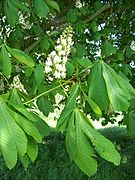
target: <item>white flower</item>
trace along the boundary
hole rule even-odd
[[[56,51],[52,51],[50,54],[50,56],[56,56],[56,54],[57,56]]]
[[[65,72],[61,72],[61,76],[62,78],[66,78],[66,73]]]
[[[52,66],[52,61],[48,58],[47,62],[46,60],[46,65],[48,66]]]
[[[67,40],[70,45],[72,41],[72,40],[71,36],[70,38],[69,36]]]
[[[62,49],[62,45],[59,45],[55,47],[56,52],[57,51],[61,51]]]
[[[64,50],[62,50],[58,52],[59,56],[61,56],[64,55],[62,56],[66,55],[66,52]]]
[[[61,76],[61,72],[59,71],[55,71],[54,73],[54,77],[57,79],[59,79]]]
[[[57,43],[58,44],[60,44],[60,38],[58,38]]]
[[[45,68],[45,73],[47,73],[47,74],[52,71],[52,68],[51,67],[46,65]]]
[[[62,71],[63,66],[61,65],[63,64],[56,64],[55,66],[57,70]]]
[[[62,45],[66,45],[67,43],[66,39],[61,39],[61,41]]]
[[[53,60],[54,63],[58,63],[61,62],[61,57],[60,57],[57,55],[56,55]]]
[[[66,72],[66,68],[65,64],[63,64],[61,70],[62,72]]]
[[[66,63],[68,58],[66,57],[68,56],[64,56],[63,59],[62,58],[64,65]]]
[[[27,94],[27,92],[20,80],[19,75],[15,76],[13,79],[13,83],[12,81],[11,87],[14,88],[18,89],[18,90],[23,92]]]

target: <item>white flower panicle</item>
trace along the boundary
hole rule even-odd
[[[55,78],[56,79],[64,79],[66,76],[66,64],[68,57],[68,56],[70,53],[70,49],[73,44],[72,38],[73,34],[73,30],[71,26],[68,26],[64,31],[60,37],[57,41],[57,44],[54,49],[56,49],[50,53],[47,58],[45,66],[45,73],[46,73],[49,80],[51,81]]]
[[[20,80],[19,75],[18,75],[14,77],[13,80],[12,85],[11,83],[11,88],[15,88],[22,92],[26,93],[27,95],[27,92]]]

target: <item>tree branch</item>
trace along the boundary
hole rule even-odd
[[[101,9],[96,12],[92,15],[86,19],[81,22],[83,23],[89,23],[90,22],[100,15],[104,12],[110,10],[111,9],[111,5],[109,4],[107,4],[102,7],[101,8]]]
[[[104,5],[100,10],[99,10],[89,17],[81,22],[82,23],[84,24],[87,23],[91,22],[93,20],[104,12],[109,10],[110,8],[111,10],[111,5],[109,4]],[[50,28],[51,26],[55,26],[56,27],[62,25],[64,23],[64,19],[61,19],[61,16],[63,16],[63,13],[66,14],[66,13],[69,9],[69,7],[65,9],[64,9],[62,13],[61,11],[60,15],[56,16],[56,18],[51,22],[50,23],[46,30]],[[40,38],[31,45],[26,49],[25,48],[25,52],[30,52],[32,50],[42,41],[43,37]],[[59,17],[60,19],[56,19]],[[70,7],[71,9],[71,4]]]

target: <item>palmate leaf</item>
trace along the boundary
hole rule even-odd
[[[116,151],[115,147],[111,141],[110,141],[102,135],[96,131],[93,127],[90,126],[88,122],[89,120],[86,115],[85,115],[78,109],[74,112],[76,112],[76,118],[80,123],[84,133],[89,137],[95,149],[100,155],[103,158],[108,161],[112,162],[116,165],[119,165],[120,163],[121,158],[120,157],[119,153]]]
[[[89,176],[91,176],[96,173],[97,167],[97,162],[95,159],[94,148],[99,153],[101,157],[108,161],[112,162],[116,165],[120,165],[120,156],[118,152],[116,150],[114,145],[110,141],[95,130],[90,120],[78,109],[72,104],[70,105],[73,105],[72,108],[66,108],[66,105],[59,119],[57,127],[63,134],[64,130],[66,133],[66,146],[68,153],[70,157],[78,166],[83,172]],[[74,93],[79,91],[75,87],[70,95],[71,95],[69,99],[68,98],[69,105],[74,99],[76,104],[76,98],[78,93]],[[91,141],[91,144],[88,139],[88,137]]]
[[[94,151],[93,148],[90,144],[83,131],[82,130],[78,120],[76,119],[74,115],[74,111],[71,116],[71,117],[67,131],[66,136],[66,147],[70,157],[79,167],[83,172],[89,176],[91,176],[96,173],[97,167],[97,162],[94,157],[95,157]]]
[[[0,149],[4,157],[6,164],[9,169],[13,168],[17,162],[17,156],[20,160],[26,169],[28,165],[29,157],[33,162],[36,158],[38,153],[38,143],[42,143],[42,137],[43,137],[48,134],[51,130],[49,126],[41,119],[37,116],[31,112],[27,111],[27,110],[21,102],[17,92],[14,88],[12,91],[5,96],[6,95],[1,95],[0,102]]]
[[[14,119],[8,110],[8,107],[6,103],[1,99],[0,100],[0,148],[4,157],[7,167],[10,169],[14,167],[17,161],[17,153],[19,156],[23,156],[26,152],[27,148],[27,139],[24,132],[23,131],[20,127],[21,126],[17,125]]]

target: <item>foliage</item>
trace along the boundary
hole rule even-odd
[[[57,126],[55,130],[65,134],[66,149],[70,157],[86,175],[90,176],[96,174],[98,163],[98,154],[104,159],[117,165],[121,163],[121,158],[114,144],[108,139],[95,130],[92,124],[92,120],[104,117],[107,124],[116,113],[122,112],[125,117],[120,123],[127,125],[128,133],[134,136],[135,98],[135,88],[134,60],[135,56],[134,37],[134,9],[135,3],[133,0],[127,1],[114,1],[110,4],[108,0],[85,1],[73,0],[66,1],[52,0],[35,0],[31,1],[27,0],[6,0],[0,2],[0,104],[0,151],[4,158],[6,164],[9,169],[13,168],[19,158],[26,170],[28,166],[29,160],[34,161],[38,154],[38,143],[42,143],[42,138],[50,133],[52,130],[40,115],[48,116],[50,112],[55,112],[55,108],[63,104],[64,108],[59,117]],[[62,99],[57,105],[56,98],[57,93],[62,95]],[[91,115],[91,120],[86,116]]]
[[[82,180],[80,179],[89,180],[98,180],[103,179],[108,180],[108,179],[112,180],[117,179],[115,180],[125,179],[123,180],[130,179],[134,179],[135,155],[134,157],[135,142],[127,136],[125,134],[125,128],[120,128],[112,127],[114,128],[109,128],[101,130],[100,131],[104,136],[108,138],[112,141],[118,146],[121,148],[121,152],[122,162],[120,166],[118,167],[114,166],[113,164],[106,161],[98,157],[99,167],[96,174],[95,175],[91,177],[87,177],[84,173],[82,173],[76,165],[72,162],[70,160],[66,151],[66,149],[64,141],[64,136],[57,133],[50,134],[49,136],[45,137],[44,142],[43,144],[40,144],[39,149],[39,153],[37,158],[35,162],[30,164],[26,172],[20,163],[19,163],[11,170],[9,171],[6,167],[2,158],[0,159],[1,163],[0,175],[2,179],[29,179],[53,179],[55,180],[60,178],[64,180],[72,179],[77,180],[77,179]]]

